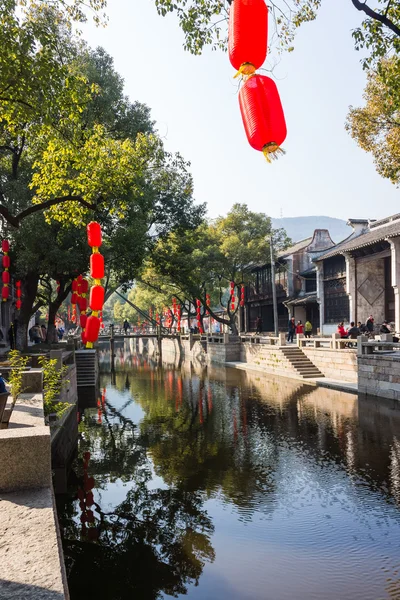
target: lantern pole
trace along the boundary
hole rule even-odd
[[[270,239],[270,246],[271,268],[271,275],[273,306],[274,331],[275,338],[279,336],[278,321],[278,314],[277,299],[275,279],[275,263],[273,245],[273,237],[271,234]]]

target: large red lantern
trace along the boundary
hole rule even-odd
[[[280,146],[284,142],[287,133],[284,115],[278,91],[275,83],[271,78],[261,75],[252,75],[243,85],[239,93],[239,102],[244,126],[249,143],[254,149],[263,152],[268,162],[276,158],[279,152],[284,153]]]
[[[93,344],[97,339],[99,334],[100,326],[100,319],[96,316],[90,315],[87,320],[85,331],[85,336],[88,343]]]
[[[104,259],[103,255],[98,252],[93,252],[90,258],[90,274],[93,279],[99,280],[104,277]]]
[[[19,310],[21,309],[22,303],[21,299],[17,299],[16,304],[16,309]]]
[[[104,287],[100,285],[96,285],[91,288],[90,293],[90,307],[92,311],[101,311],[104,303]]]
[[[22,294],[22,290],[19,288],[17,288],[16,291],[16,296],[17,298],[21,298]]]
[[[86,328],[87,319],[88,319],[87,315],[85,314],[81,314],[80,317],[80,325],[83,330]]]
[[[78,298],[78,296],[76,292],[73,292],[71,298],[71,302],[73,305],[77,304]]]
[[[9,241],[5,239],[3,240],[2,241],[2,252],[7,253],[9,252]]]
[[[250,75],[260,68],[266,59],[268,39],[268,10],[265,0],[234,0],[231,4],[229,18],[228,51],[230,61],[233,67],[238,71],[236,76],[240,74],[246,75]]]
[[[84,313],[87,309],[87,304],[88,306],[86,295],[84,296],[86,297],[80,296],[78,299],[78,305],[81,313]]]
[[[9,287],[4,286],[2,289],[2,298],[4,301],[8,299],[9,297]]]
[[[8,284],[10,281],[10,276],[9,271],[3,271],[2,274],[2,282],[6,284]]]
[[[74,279],[72,282],[72,292],[77,292],[78,290],[78,283],[77,279]]]
[[[102,242],[102,234],[100,224],[96,222],[90,222],[87,226],[87,231],[88,245],[93,248],[101,247]]]
[[[10,267],[10,257],[7,255],[3,255],[2,260],[2,265],[5,269]]]

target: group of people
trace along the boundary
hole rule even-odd
[[[311,322],[308,319],[303,326],[302,320],[298,320],[296,324],[295,317],[292,317],[289,322],[288,328],[288,332],[287,341],[292,343],[294,340],[294,335],[300,335],[304,334],[307,339],[311,337],[313,327]]]
[[[344,326],[344,322],[340,322],[338,325],[337,332],[342,339],[357,339],[357,337],[361,335],[365,335],[369,337],[373,337],[375,329],[375,323],[374,319],[371,314],[364,325],[360,320],[356,326],[354,320],[350,324],[350,328],[346,329]],[[390,328],[390,324],[385,320],[380,327],[379,333],[384,334],[393,334]],[[398,342],[400,338],[393,336],[393,341]]]

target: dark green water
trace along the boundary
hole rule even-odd
[[[201,369],[190,365],[155,367],[148,361],[120,353],[115,378],[103,373],[100,386],[106,390],[104,403],[82,411],[79,449],[70,480],[70,495],[58,499],[60,520],[71,600],[91,598],[110,600],[147,600],[172,597],[194,600],[357,600],[400,599],[400,408],[393,403],[367,401],[348,394],[313,388],[291,380],[277,379],[221,368]],[[84,487],[90,504],[93,491],[93,505],[82,503]]]

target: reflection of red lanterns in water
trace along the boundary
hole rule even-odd
[[[203,424],[204,420],[203,415],[203,391],[201,387],[200,386],[199,393],[199,418],[200,424]]]
[[[83,486],[78,489],[77,494],[79,501],[79,506],[82,512],[80,518],[81,524],[82,522],[81,533],[82,537],[87,538],[91,541],[97,540],[99,536],[99,532],[98,528],[94,526],[95,522],[95,517],[93,511],[90,507],[94,506],[94,496],[92,490],[94,488],[95,484],[94,478],[88,475],[88,468],[90,457],[90,452],[85,452],[83,456]]]
[[[210,414],[211,414],[213,406],[212,394],[212,390],[209,382],[207,392],[207,398],[208,410]]]

